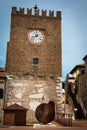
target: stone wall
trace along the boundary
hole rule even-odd
[[[24,76],[20,76],[22,77],[16,76],[14,76],[13,79],[8,79],[6,87],[6,94],[5,105],[8,106],[13,104],[16,103],[23,106],[28,109],[27,114],[27,123],[30,123],[37,122],[36,118],[35,117],[35,110],[38,105],[44,102],[47,103],[50,101],[54,101],[56,105],[56,90],[55,86],[54,79],[52,79],[48,77],[36,77],[32,75],[26,75]]]

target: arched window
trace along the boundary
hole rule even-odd
[[[3,97],[3,89],[0,89],[0,99],[4,98]]]

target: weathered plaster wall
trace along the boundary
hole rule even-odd
[[[36,77],[31,75],[27,75],[27,76],[20,77],[14,76],[14,78],[13,79],[9,79],[7,83],[6,91],[7,95],[6,97],[7,97],[5,101],[6,102],[6,106],[12,105],[12,104],[16,103],[25,107],[28,109],[27,114],[27,123],[30,122],[36,122],[35,113],[34,113],[36,108],[39,104],[43,102],[47,103],[51,100],[55,102],[56,104],[56,90],[54,80],[48,77]]]

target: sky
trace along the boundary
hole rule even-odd
[[[28,7],[29,8],[33,8],[36,3],[38,7],[41,11],[43,9],[48,11],[49,13],[49,10],[54,10],[54,12],[59,11],[61,11],[62,15],[62,27],[61,25],[62,33],[62,72],[62,80],[65,80],[66,76],[77,64],[81,64],[84,63],[83,58],[87,53],[87,0],[0,0],[0,67],[5,67],[6,59],[6,53],[7,43],[10,39],[9,40],[10,35],[11,11],[12,7],[15,6],[19,9],[20,7],[25,8],[26,11]]]

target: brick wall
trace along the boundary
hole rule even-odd
[[[6,67],[6,71],[10,74],[28,73],[32,74],[36,72],[39,75],[56,75],[61,76],[62,67],[61,50],[61,15],[60,11],[57,15],[57,17],[54,17],[52,13],[50,13],[50,16],[39,16],[33,15],[27,14],[29,15],[24,14],[22,9],[20,12],[19,12],[15,10],[12,11],[11,20],[10,39],[7,45],[7,50]],[[42,30],[45,36],[45,37],[42,43],[36,46],[31,43],[28,38],[28,32],[34,29]],[[36,68],[33,64],[33,58],[35,58],[36,56],[39,60],[39,63],[37,67]]]

